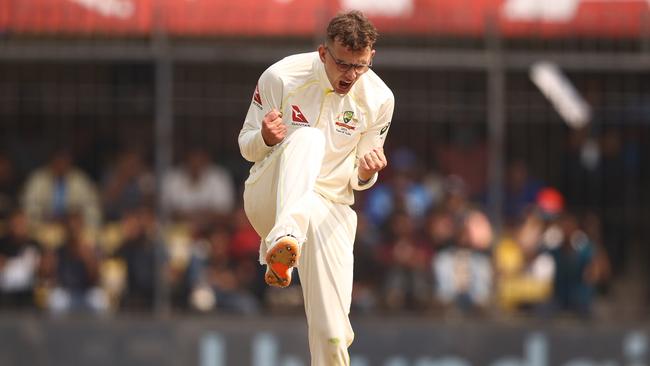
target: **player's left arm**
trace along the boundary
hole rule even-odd
[[[379,172],[387,166],[388,162],[383,150],[383,146],[391,123],[394,107],[394,100],[392,94],[381,107],[375,121],[372,122],[367,130],[363,133],[357,146],[356,155],[355,173],[351,178],[350,183],[353,189],[358,190],[364,190],[373,186],[377,180]]]

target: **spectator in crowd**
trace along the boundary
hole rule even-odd
[[[507,166],[505,187],[504,208],[504,218],[506,222],[514,223],[519,220],[526,214],[525,210],[535,203],[536,195],[543,185],[537,180],[530,176],[527,164],[522,158],[515,158]]]
[[[557,225],[558,229],[556,243],[546,243],[552,247],[551,252],[555,263],[556,273],[554,284],[552,307],[552,311],[566,311],[583,316],[590,316],[591,308],[595,293],[595,277],[593,276],[594,268],[595,247],[592,241],[580,227],[577,217],[570,213],[565,212],[558,219]]]
[[[86,225],[99,226],[101,219],[101,210],[97,190],[93,182],[80,170],[74,166],[72,156],[69,150],[61,148],[53,154],[48,164],[32,173],[25,184],[23,202],[25,210],[31,222],[38,223],[55,220],[64,220],[67,214],[73,211],[77,211],[83,215],[83,219]]]
[[[250,259],[257,259],[259,252],[260,238],[250,223],[245,214],[243,207],[239,206],[232,215],[233,228],[231,252],[234,258],[239,261],[250,261]]]
[[[360,212],[357,216],[357,232],[355,237],[354,250],[354,265],[352,301],[352,308],[358,311],[365,312],[371,312],[377,309],[380,304],[380,282],[384,269],[381,265],[381,252],[380,248],[383,239],[379,230],[373,225],[371,225],[367,217],[364,213]]]
[[[421,180],[419,163],[413,152],[405,147],[391,154],[392,160],[391,168],[392,176],[387,177],[386,183],[379,183],[367,193],[365,212],[371,223],[377,227],[383,226],[395,211],[405,211],[413,220],[422,220],[433,203],[433,196]]]
[[[264,282],[258,280],[265,274],[265,269],[257,264],[257,259],[259,256],[259,248],[261,239],[250,223],[245,214],[243,207],[238,207],[233,215],[233,230],[231,240],[231,254],[233,259],[237,264],[237,275],[243,286],[253,292],[256,298],[261,301],[265,298],[266,293],[269,288]]]
[[[602,222],[598,215],[591,211],[587,211],[582,218],[582,228],[587,236],[593,244],[595,249],[595,253],[592,263],[589,268],[588,275],[591,281],[596,285],[598,294],[606,294],[609,290],[611,283],[613,272],[610,258],[606,249],[603,243],[604,240],[603,235]]]
[[[125,212],[141,206],[144,204],[153,202],[154,197],[155,185],[154,176],[148,168],[140,151],[136,149],[126,149],[119,153],[113,165],[108,168],[103,181],[101,196],[106,219],[110,221],[119,220]]]
[[[451,213],[446,210],[439,208],[432,211],[428,216],[426,222],[425,230],[427,238],[431,246],[436,252],[438,251],[455,245],[457,227],[456,229],[456,223]]]
[[[602,219],[603,246],[611,263],[612,275],[616,276],[622,274],[626,267],[627,254],[630,238],[626,227],[629,222],[627,204],[635,199],[635,186],[638,179],[633,176],[638,170],[639,155],[635,150],[633,144],[625,144],[619,127],[607,127],[598,132],[588,129],[570,131],[567,147],[562,160],[566,179],[563,188],[570,205],[574,207],[584,207],[598,212]]]
[[[16,308],[28,308],[34,306],[34,291],[40,272],[40,250],[37,242],[30,238],[28,228],[27,216],[19,209],[12,212],[9,218],[8,234],[0,238],[0,306]]]
[[[626,268],[628,256],[628,249],[631,239],[627,225],[632,218],[628,213],[629,204],[634,198],[634,184],[639,180],[632,175],[639,171],[637,154],[623,140],[622,132],[620,127],[611,127],[604,130],[600,139],[601,157],[599,163],[599,174],[598,178],[601,183],[600,190],[591,207],[601,207],[603,245],[606,250],[611,261],[612,270],[615,275],[623,274]]]
[[[547,224],[553,223],[565,210],[565,202],[564,195],[554,187],[544,187],[537,193],[535,201],[535,208],[538,213]]]
[[[550,309],[551,314],[563,311],[582,316],[589,316],[596,293],[597,286],[607,280],[610,272],[609,265],[609,260],[604,250],[599,250],[600,227],[597,218],[590,214],[586,215],[586,220],[582,224],[575,214],[565,208],[564,197],[558,190],[552,187],[544,187],[538,194],[536,200],[536,209],[544,222],[545,228],[541,236],[542,244],[549,252],[553,260],[554,271],[552,296],[546,309]]]
[[[19,184],[16,170],[13,162],[8,155],[1,151],[0,152],[0,221],[8,218],[11,213],[18,202],[16,200],[18,193]]]
[[[84,235],[84,220],[81,214],[74,212],[68,214],[65,221],[66,237],[64,244],[55,251],[52,255],[50,266],[53,286],[48,297],[48,305],[51,312],[55,314],[62,314],[70,312],[85,311],[100,313],[108,310],[108,300],[106,295],[99,285],[99,261],[93,243],[88,242]]]
[[[122,308],[130,310],[149,310],[153,308],[156,276],[156,248],[155,244],[156,230],[156,220],[153,210],[147,206],[142,206],[126,213],[122,221],[123,240],[114,255],[125,263],[126,271],[126,290],[121,299]]]
[[[176,218],[183,220],[198,220],[203,221],[217,219],[223,220],[225,215],[231,214],[235,204],[235,191],[233,181],[229,172],[223,168],[212,163],[208,151],[201,147],[192,147],[186,154],[183,165],[165,175],[162,184],[162,199],[164,208]]]
[[[524,310],[534,312],[548,302],[552,294],[553,284],[555,273],[555,262],[543,242],[542,237],[547,225],[537,208],[531,205],[518,226],[507,231],[503,238],[497,246],[495,252],[495,268],[497,275],[497,295],[500,305],[507,310]]]
[[[468,200],[466,187],[462,179],[456,176],[449,176],[445,184],[446,196],[437,217],[441,222],[430,224],[437,228],[438,242],[444,244],[431,262],[433,272],[435,280],[435,294],[437,299],[442,305],[449,306],[457,305],[460,310],[467,311],[479,310],[485,308],[488,304],[492,287],[492,267],[489,249],[493,238],[493,233],[491,225],[485,214],[480,210],[472,206]],[[441,229],[441,224],[446,222],[452,224],[452,230],[446,231]]]
[[[413,217],[402,211],[396,211],[389,221],[390,230],[388,242],[382,248],[382,260],[385,273],[384,284],[384,299],[389,310],[414,310],[426,308],[430,303],[431,278],[428,268],[432,254],[430,248],[418,233]]]
[[[239,276],[238,262],[234,260],[231,254],[231,233],[224,227],[218,226],[210,232],[205,245],[204,252],[194,258],[195,263],[189,266],[195,273],[191,275],[192,289],[190,300],[195,309],[203,311],[216,310],[233,313],[252,314],[258,312],[260,306],[258,301],[252,293],[243,284]]]

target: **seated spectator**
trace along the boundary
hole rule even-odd
[[[473,207],[467,199],[467,192],[463,183],[458,177],[452,176],[447,179],[446,188],[446,195],[439,216],[443,223],[447,222],[452,224],[453,229],[449,232],[438,227],[441,243],[446,244],[436,255],[431,262],[435,280],[435,292],[437,300],[442,304],[448,306],[456,305],[460,310],[467,311],[479,310],[485,308],[489,303],[492,286],[492,272],[491,259],[489,251],[493,236],[491,224],[484,213],[480,210]]]
[[[125,263],[126,271],[126,289],[121,299],[121,308],[132,310],[153,310],[156,275],[156,220],[153,211],[148,207],[143,206],[127,213],[122,220],[123,240],[114,255]]]
[[[194,308],[202,311],[217,310],[234,313],[252,314],[258,312],[260,306],[256,298],[242,282],[239,276],[238,263],[232,258],[230,244],[231,236],[227,229],[218,226],[209,235],[205,252],[194,257],[190,267],[194,272],[191,280],[193,284],[190,300]]]
[[[390,230],[388,242],[383,245],[383,262],[385,275],[384,282],[384,296],[387,307],[392,310],[411,310],[427,308],[430,304],[431,277],[427,267],[431,257],[431,248],[421,238],[411,217],[403,212],[397,212],[390,218]]]
[[[86,311],[101,313],[107,310],[109,305],[107,297],[103,290],[98,286],[99,268],[99,262],[93,244],[86,241],[83,234],[84,228],[83,215],[76,213],[69,213],[65,221],[66,233],[66,239],[63,245],[52,254],[51,263],[51,273],[53,286],[48,298],[48,305],[51,312],[55,314],[62,314],[71,312]]]
[[[228,214],[233,210],[235,202],[235,190],[231,175],[227,170],[212,163],[208,153],[204,148],[194,147],[187,152],[183,165],[165,175],[162,184],[162,199],[164,207],[173,217],[183,220],[193,220],[210,221],[215,218],[219,219]]]
[[[565,209],[565,203],[564,196],[556,189],[552,187],[544,187],[537,192],[534,209],[535,208],[544,220],[548,222],[554,222],[554,220],[561,216]]]
[[[383,226],[395,211],[404,211],[414,220],[421,220],[433,204],[433,194],[422,181],[417,160],[412,151],[404,148],[395,152],[392,156],[391,168],[393,173],[385,183],[379,183],[367,193],[364,211],[373,225],[377,227]]]
[[[82,214],[85,223],[95,227],[99,225],[101,220],[100,205],[96,188],[93,182],[80,170],[74,166],[71,153],[66,149],[59,149],[52,156],[49,164],[33,172],[26,182],[24,190],[23,203],[26,212],[31,222],[38,223],[54,220],[65,220],[66,215],[72,211],[78,211]]]
[[[436,279],[436,297],[443,305],[457,305],[461,310],[468,311],[485,308],[489,303],[492,283],[492,272],[490,254],[470,238],[467,232],[475,229],[485,231],[489,224],[481,213],[473,213],[468,216],[466,231],[458,241],[458,245],[448,247],[439,252],[433,261],[433,269]]]
[[[260,237],[254,229],[247,218],[243,208],[239,207],[233,214],[233,223],[234,229],[232,237],[232,249],[231,251],[234,258],[238,260],[255,261],[259,256]]]
[[[101,195],[105,216],[108,221],[119,220],[125,212],[141,206],[146,203],[152,202],[154,198],[155,185],[154,176],[145,164],[142,154],[137,149],[128,149],[120,152],[114,164],[108,170],[104,178]]]
[[[582,228],[593,244],[595,249],[595,254],[592,263],[589,268],[587,275],[590,281],[596,285],[599,294],[604,294],[608,292],[610,287],[613,274],[612,264],[605,246],[601,220],[594,212],[586,212],[582,220]]]
[[[536,197],[542,186],[541,182],[533,178],[529,173],[527,163],[522,159],[514,159],[508,164],[506,174],[504,203],[503,208],[505,221],[509,223],[515,223],[526,214],[526,209],[535,204]]]
[[[595,278],[590,275],[593,270],[595,254],[595,247],[592,241],[580,227],[578,219],[573,214],[565,213],[559,217],[557,225],[558,229],[558,244],[552,247],[551,254],[555,263],[556,273],[554,280],[552,306],[552,311],[567,311],[580,316],[589,316],[595,293]]]
[[[504,237],[495,249],[495,266],[498,277],[497,286],[497,295],[501,306],[507,310],[529,310],[534,311],[550,300],[555,272],[555,263],[548,250],[544,245],[542,238],[546,225],[538,210],[530,209],[519,226],[513,229],[513,233]]]
[[[354,265],[352,301],[351,307],[355,310],[365,312],[371,312],[377,309],[380,304],[381,283],[380,282],[384,270],[381,265],[380,250],[382,242],[379,230],[369,223],[367,216],[362,213],[358,213],[358,219],[357,228],[354,245]]]
[[[258,264],[260,241],[261,239],[250,223],[245,214],[243,207],[239,207],[235,212],[233,216],[233,231],[231,241],[231,253],[233,260],[237,262],[237,275],[243,286],[252,291],[255,296],[259,301],[263,301],[269,288],[264,282],[259,280],[265,273],[265,267]]]
[[[0,307],[25,308],[34,306],[34,289],[39,275],[40,251],[37,243],[29,237],[27,218],[23,211],[17,210],[10,215],[7,235],[0,238]]]
[[[450,211],[442,209],[438,209],[431,212],[428,216],[425,229],[427,237],[434,251],[438,251],[448,247],[454,246],[458,230],[457,226],[457,222]]]
[[[555,275],[553,281],[553,292],[547,308],[551,310],[551,315],[561,311],[581,316],[591,316],[591,309],[596,293],[597,286],[608,280],[611,273],[608,256],[600,243],[600,229],[598,219],[592,214],[587,213],[584,228],[576,215],[565,209],[563,195],[553,187],[546,187],[538,193],[536,201],[536,208],[546,222],[546,228],[542,236],[543,243],[549,250],[555,266]]]

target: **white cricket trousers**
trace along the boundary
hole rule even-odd
[[[356,214],[348,205],[333,203],[314,191],[314,186],[324,157],[325,141],[322,132],[316,128],[304,127],[297,130],[281,143],[251,174],[245,184],[244,199],[245,210],[250,222],[262,239],[260,250],[260,262],[264,263],[267,250],[277,238],[289,234],[294,235],[302,245],[298,268],[303,294],[308,327],[308,334],[312,366],[336,366],[349,365],[348,348],[353,341],[354,335],[349,319],[353,276],[353,246],[356,229]]]

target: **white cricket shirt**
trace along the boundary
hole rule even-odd
[[[274,149],[281,148],[282,143],[270,147],[264,143],[261,133],[262,119],[273,107],[283,113],[282,119],[288,128],[288,136],[299,128],[312,127],[322,131],[326,141],[326,150],[320,173],[315,186],[316,191],[331,201],[349,205],[354,203],[353,189],[360,190],[370,188],[378,178],[376,173],[370,182],[360,187],[358,183],[357,159],[375,147],[382,147],[391,122],[394,106],[394,97],[391,91],[371,69],[361,76],[346,95],[335,94],[317,51],[289,56],[269,67],[261,76],[256,87],[251,104],[238,138],[241,154],[247,160],[255,163],[250,172],[249,183],[264,169],[264,160]]]

